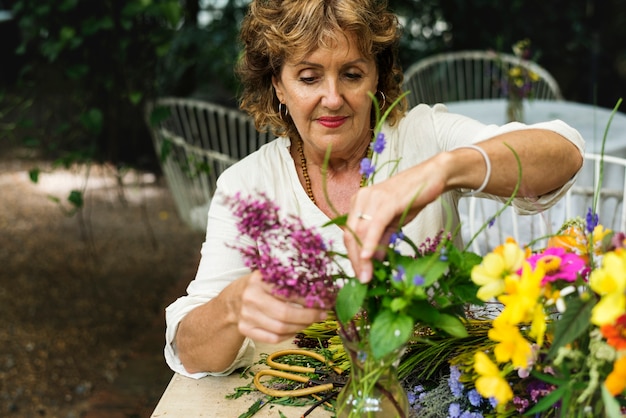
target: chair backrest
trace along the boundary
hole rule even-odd
[[[240,111],[196,99],[168,98],[160,98],[146,107],[146,116],[156,152],[160,159],[162,170],[174,199],[179,215],[184,222],[194,229],[202,231],[206,229],[208,205],[215,191],[217,178],[225,169],[269,141],[273,137],[267,132],[258,132],[255,128],[252,118]]]
[[[537,74],[540,79],[533,85],[533,98],[539,100],[562,100],[563,98],[557,82],[549,72],[535,62],[523,60],[511,54],[503,54],[492,51],[459,51],[455,52],[437,54],[423,59],[413,64],[406,70],[403,86],[405,91],[410,91],[408,98],[410,109],[420,103],[432,104],[466,100],[489,99],[502,97],[502,91],[496,80],[501,80],[511,67],[517,65],[525,67]]]
[[[612,156],[587,153],[583,167],[575,183],[564,197],[551,208],[535,215],[517,215],[512,207],[507,207],[499,217],[493,221],[493,225],[480,232],[472,242],[471,250],[479,254],[485,254],[504,242],[508,237],[512,237],[522,246],[538,240],[535,247],[539,248],[546,243],[546,237],[557,232],[565,221],[574,217],[585,218],[588,208],[592,207],[595,189],[599,190],[598,200],[596,211],[603,226],[612,230],[626,232],[626,207],[623,202],[626,191],[626,159]],[[492,200],[478,197],[461,198],[460,210],[464,240],[467,244],[504,204]],[[598,189],[601,169],[603,171],[602,184]]]

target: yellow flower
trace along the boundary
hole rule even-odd
[[[602,247],[602,243],[605,237],[613,231],[604,227],[603,225],[599,224],[594,228],[593,233],[593,246],[595,254],[601,254],[603,251]]]
[[[614,323],[626,310],[626,297],[624,294],[612,293],[602,297],[600,301],[596,304],[592,310],[591,322],[597,326],[601,326]]]
[[[592,323],[599,326],[612,323],[626,311],[626,252],[619,249],[614,252],[610,252],[605,255],[602,262],[602,267],[592,271],[589,281],[590,286],[592,290],[600,295],[601,299],[592,310]]]
[[[522,71],[521,67],[517,66],[514,66],[509,69],[509,77],[512,78],[519,77],[522,75]]]
[[[475,266],[472,270],[471,277],[474,283],[480,286],[476,296],[483,301],[488,301],[501,294],[504,290],[504,279],[508,276],[514,274],[521,267],[525,254],[513,240],[497,247],[492,253],[487,254],[479,265]]]
[[[498,368],[489,358],[484,352],[480,351],[475,353],[474,358],[474,369],[479,376],[475,382],[476,389],[483,397],[488,398],[492,397],[496,399],[499,405],[504,405],[510,401],[513,397],[513,393],[506,379],[503,378]]]
[[[589,283],[592,289],[597,293],[603,295],[614,293],[623,293],[626,289],[626,252],[617,250],[619,251],[610,252],[605,255],[603,259],[601,268],[594,270],[590,276]]]
[[[535,309],[530,331],[529,334],[532,338],[534,338],[538,346],[542,348],[547,325],[546,316],[542,305],[538,304]]]
[[[525,262],[523,264],[521,277],[508,277],[505,281],[505,285],[506,293],[497,298],[506,306],[499,317],[512,324],[518,324],[521,322],[528,322],[534,319],[535,313],[539,300],[543,293],[541,282],[545,274],[543,268],[538,264],[534,271],[530,264]]]
[[[488,335],[491,340],[498,342],[494,350],[496,361],[500,363],[505,363],[511,360],[515,368],[526,368],[532,355],[532,349],[531,345],[521,334],[517,326],[508,323],[497,317],[493,322],[493,327],[489,330]]]

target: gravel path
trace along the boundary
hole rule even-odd
[[[162,360],[163,307],[181,294],[194,273],[203,234],[192,231],[179,221],[169,193],[162,180],[151,174],[129,171],[119,180],[115,168],[104,166],[83,167],[52,169],[48,163],[34,160],[25,150],[0,151],[0,319],[0,416],[5,417],[114,418],[146,416],[153,409],[171,374]],[[84,190],[85,206],[81,214],[68,215],[71,206],[63,203],[72,189]],[[42,169],[38,185],[30,181],[28,172],[34,166]]]

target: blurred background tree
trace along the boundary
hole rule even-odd
[[[158,165],[143,115],[146,102],[158,96],[194,97],[236,107],[238,86],[232,70],[239,52],[237,37],[239,24],[249,0],[104,0],[97,2],[70,0],[0,0],[0,10],[11,11],[11,19],[0,21],[1,38],[0,45],[0,136],[39,148],[52,157],[64,159],[86,158],[157,169]],[[405,69],[415,61],[438,52],[468,49],[490,49],[511,53],[511,46],[521,39],[530,38],[537,61],[556,77],[566,99],[612,108],[626,88],[626,0],[471,0],[390,0],[390,7],[397,12],[405,29],[401,47],[401,62]]]

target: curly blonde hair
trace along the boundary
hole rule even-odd
[[[387,10],[387,0],[253,0],[250,5],[248,12],[243,21],[240,36],[243,46],[243,51],[236,67],[243,89],[240,99],[240,107],[252,116],[258,130],[270,129],[275,135],[297,137],[297,130],[291,118],[282,116],[279,111],[279,103],[272,84],[272,75],[278,75],[285,61],[289,59],[300,59],[317,48],[332,45],[338,34],[350,33],[355,35],[360,53],[366,56],[373,56],[377,66],[379,77],[377,89],[385,95],[382,112],[402,94],[402,70],[398,63],[397,54],[400,36],[400,29],[397,16]],[[393,125],[406,111],[405,99],[392,109],[387,119]]]

